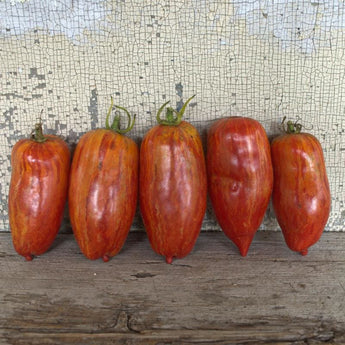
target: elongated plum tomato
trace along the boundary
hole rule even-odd
[[[286,134],[280,135],[273,140],[271,145],[274,174],[274,184],[272,201],[275,213],[279,224],[282,230],[286,243],[291,250],[299,252],[303,255],[308,254],[308,248],[317,242],[320,238],[329,217],[331,202],[330,190],[324,160],[322,148],[319,142],[313,135],[306,133],[301,133],[301,125],[288,121],[286,130]]]
[[[42,254],[48,250],[56,237],[62,221],[64,208],[67,199],[68,179],[70,163],[70,152],[66,143],[60,137],[42,134],[42,123],[37,123],[30,139],[23,139],[17,142],[13,148],[11,158],[12,172],[8,199],[9,219],[14,248],[17,252],[28,260],[32,260],[34,256]]]
[[[120,117],[116,115],[111,126],[109,124],[109,117],[113,107],[113,99],[111,103],[106,120],[106,129],[99,129],[93,130],[83,135],[78,143],[73,157],[70,176],[69,199],[69,205],[71,224],[76,239],[83,254],[90,259],[102,258],[105,262],[118,253],[122,247],[126,239],[136,211],[138,188],[138,148],[135,142],[123,134],[131,130],[134,124],[135,116],[131,120],[131,116],[125,108],[116,107],[126,112],[128,119],[128,127],[121,130],[119,125]]]
[[[270,145],[264,129],[259,122],[253,119],[242,117],[228,117],[216,121],[208,131],[207,142],[207,162],[209,194],[214,211],[219,224],[225,234],[236,244],[242,256],[246,256],[250,245],[255,234],[262,221],[271,196],[273,183],[273,173],[270,152]]]
[[[174,258],[181,258],[189,254],[193,247],[199,234],[206,207],[206,197],[207,193],[205,160],[201,140],[196,128],[181,119],[188,103],[194,96],[187,101],[179,112],[168,107],[165,121],[160,118],[160,114],[168,102],[161,107],[157,114],[158,125],[150,129],[143,138],[140,153],[140,177],[139,182],[140,188],[139,192],[141,213],[151,246],[155,252],[165,257],[167,263],[171,263]]]

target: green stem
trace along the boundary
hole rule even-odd
[[[281,123],[283,131],[288,134],[297,134],[301,132],[303,126],[299,123],[298,122],[299,119],[294,122],[290,120],[286,122],[286,128],[285,125],[286,115],[283,119],[282,123]]]
[[[35,124],[35,127],[33,131],[32,130],[31,139],[39,143],[42,143],[46,141],[47,140],[44,135],[43,133],[42,124],[40,121],[39,123]]]
[[[167,107],[166,112],[165,119],[161,119],[161,114],[163,110],[167,105],[170,101],[167,102],[162,105],[159,109],[157,113],[156,117],[158,124],[163,125],[177,126],[181,123],[183,115],[189,102],[196,96],[194,95],[188,99],[184,104],[180,111],[178,111],[170,107]]]
[[[106,128],[107,129],[111,129],[110,125],[109,124],[109,118],[113,108],[113,98],[111,95],[111,103],[107,113],[105,122]]]
[[[107,113],[106,120],[106,129],[113,130],[118,133],[120,134],[124,134],[128,132],[133,128],[135,121],[136,116],[134,113],[133,118],[130,114],[126,108],[115,105],[117,109],[125,111],[126,114],[128,119],[128,123],[126,128],[122,129],[120,127],[120,116],[119,114],[115,115],[113,121],[111,125],[109,123],[109,118],[113,108],[113,97],[111,97],[111,104]]]
[[[133,117],[132,117],[126,108],[118,106],[114,106],[118,109],[123,110],[126,114],[128,119],[127,126],[125,129],[120,129],[120,116],[118,115],[115,116],[112,124],[111,129],[116,131],[117,133],[124,134],[132,130],[133,127],[135,122],[136,116],[134,113]]]

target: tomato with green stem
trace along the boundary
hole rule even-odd
[[[188,122],[182,120],[186,107],[194,96],[187,100],[179,112],[168,106],[166,113],[166,118],[162,119],[160,115],[169,102],[162,105],[157,114],[157,125],[150,129],[143,138],[140,151],[140,167],[139,190],[140,208],[144,224],[152,247],[155,252],[165,257],[167,263],[171,263],[174,258],[182,258],[189,254],[193,248],[199,234],[206,208],[206,202],[207,186],[205,160],[200,136],[196,128]]]
[[[105,262],[118,253],[123,246],[131,226],[136,211],[138,188],[138,172],[139,152],[137,144],[130,138],[124,135],[132,129],[135,121],[135,114],[133,118],[125,108],[116,106],[116,108],[125,112],[128,119],[127,129],[120,129],[120,114],[115,116],[110,126],[109,119],[113,106],[113,101],[111,97],[111,104],[106,119],[106,128],[93,130],[83,135],[77,145],[74,154],[71,168],[69,194],[69,209],[72,228],[76,239],[83,254],[90,259],[102,258]]]
[[[70,165],[70,151],[64,140],[57,136],[43,134],[41,120],[36,126],[30,139],[23,139],[17,142],[12,149],[11,162],[12,170],[8,201],[9,219],[14,248],[21,255],[30,261],[35,256],[45,253],[51,246],[59,230],[62,220],[67,197],[69,169]]]
[[[274,172],[273,205],[276,216],[283,233],[286,243],[291,250],[299,252],[305,256],[308,252],[308,248],[317,242],[321,236],[329,216],[331,204],[331,198],[328,180],[322,148],[320,143],[314,135],[302,132],[302,125],[296,122],[288,121],[284,129],[285,133],[275,138],[271,144],[273,166]]]

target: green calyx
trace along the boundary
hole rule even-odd
[[[158,111],[156,117],[158,124],[162,125],[173,126],[177,126],[181,123],[183,115],[188,104],[195,96],[194,94],[192,97],[191,97],[185,102],[180,111],[178,111],[170,107],[167,107],[166,112],[165,119],[162,119],[161,116],[160,116],[163,110],[167,105],[170,101],[167,102],[162,105]]]
[[[41,117],[39,122],[35,124],[35,127],[31,133],[31,139],[39,143],[42,143],[46,141],[47,140],[43,133],[42,124],[42,122]]]
[[[298,119],[294,122],[290,120],[285,123],[286,117],[285,115],[281,124],[282,130],[287,134],[297,134],[301,132],[303,126],[301,125],[303,124],[298,123],[299,119]]]
[[[136,115],[131,116],[131,115],[126,108],[115,105],[116,108],[125,112],[127,116],[128,120],[127,127],[123,129],[120,128],[120,114],[116,113],[116,115],[114,116],[112,124],[110,126],[109,121],[110,115],[114,106],[113,101],[113,97],[111,97],[111,104],[108,111],[106,118],[106,129],[114,130],[116,132],[120,134],[124,134],[128,132],[133,128],[135,121]]]

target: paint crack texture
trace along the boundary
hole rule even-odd
[[[29,135],[43,108],[42,118],[46,132],[63,136],[72,148],[81,136],[88,130],[104,126],[105,117],[112,95],[116,104],[124,106],[137,115],[137,122],[130,136],[138,141],[155,122],[155,115],[159,107],[168,100],[179,109],[192,94],[197,95],[186,111],[186,119],[195,125],[203,136],[213,120],[220,117],[238,115],[255,118],[263,124],[270,138],[279,133],[278,125],[284,116],[294,119],[300,117],[309,131],[319,138],[324,150],[332,197],[332,209],[326,231],[343,231],[345,221],[345,118],[344,63],[345,35],[345,2],[332,0],[328,2],[280,0],[273,2],[255,0],[224,2],[213,0],[198,1],[168,0],[157,2],[142,0],[125,1],[97,0],[58,0],[46,2],[39,0],[0,0],[0,102],[2,118],[0,129],[1,150],[0,159],[0,231],[9,231],[7,201],[11,169],[10,162],[11,149],[16,141]],[[278,226],[270,206],[260,229],[277,230]],[[203,225],[203,230],[218,229],[209,206]],[[138,215],[132,229],[143,228]],[[68,215],[63,223],[68,225]]]

